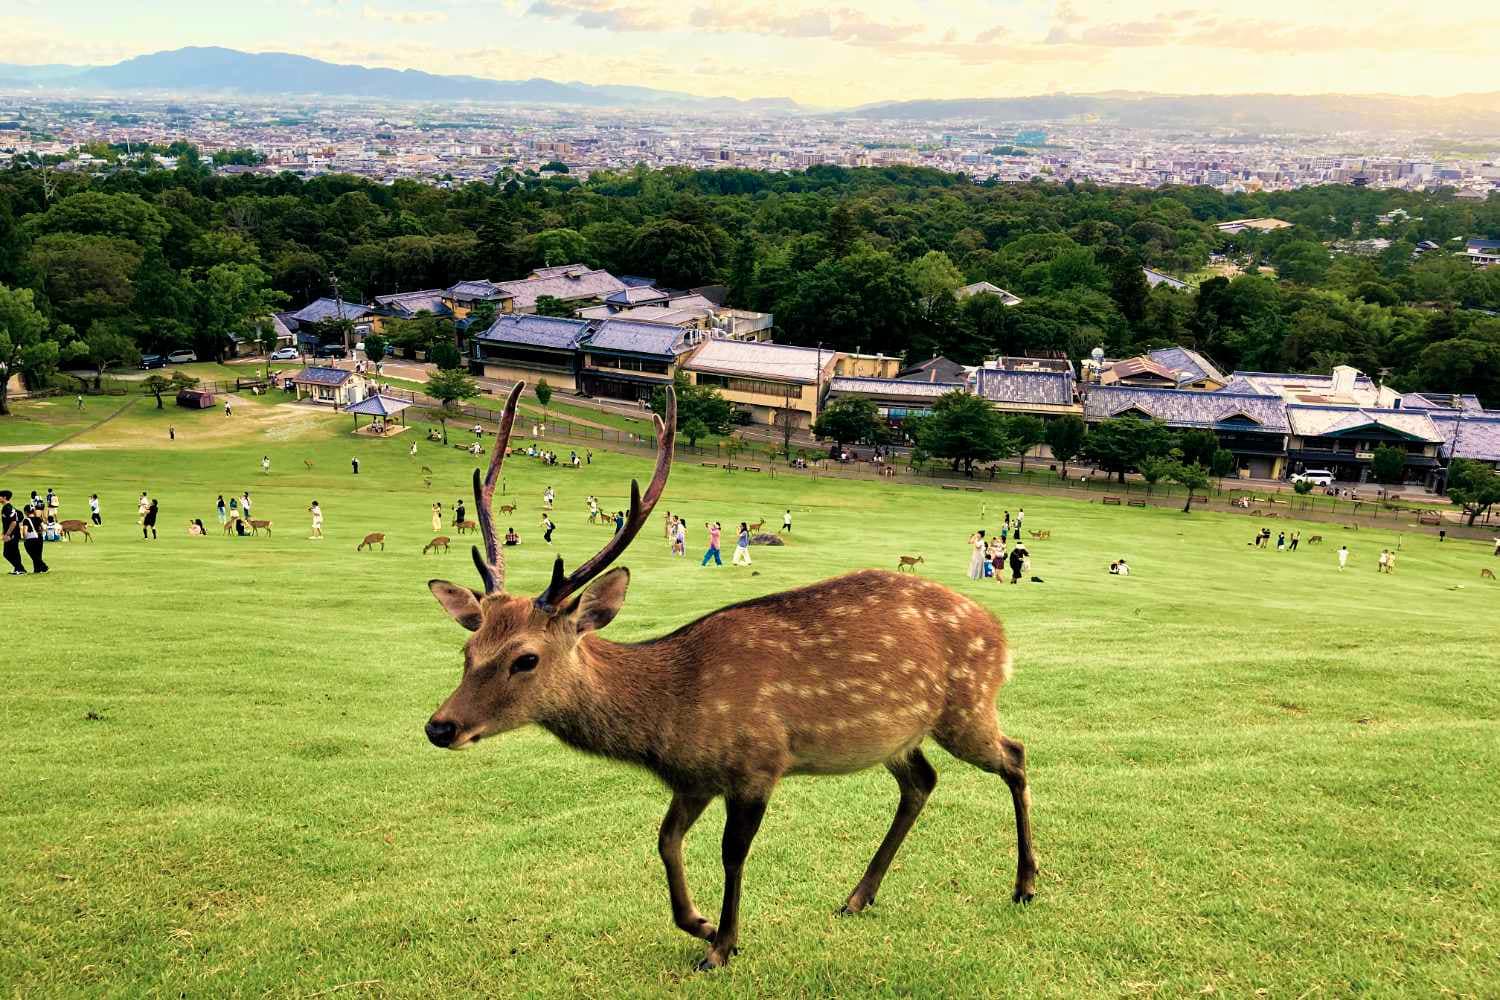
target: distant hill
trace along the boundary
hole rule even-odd
[[[191,47],[139,56],[110,66],[82,67],[13,67],[0,64],[0,80],[25,81],[33,87],[101,92],[230,93],[251,96],[296,95],[418,101],[458,101],[605,106],[639,103],[682,106],[705,110],[795,111],[798,106],[790,100],[742,101],[725,97],[706,97],[641,87],[602,87],[537,78],[511,81],[337,64],[288,53],[249,53],[219,47]]]
[[[1156,128],[1230,127],[1274,131],[1365,131],[1412,128],[1427,131],[1458,129],[1465,131],[1500,130],[1500,93],[1468,94],[1450,98],[1408,97],[1385,95],[1286,95],[1264,94],[1198,96],[1116,93],[1097,95],[1056,95],[993,99],[923,100],[866,105],[841,114],[845,117],[884,120],[976,120],[997,123],[1090,118],[1121,125]]]

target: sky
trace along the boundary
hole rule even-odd
[[[511,79],[538,77],[598,84],[635,84],[711,96],[786,97],[823,108],[917,98],[992,97],[1115,90],[1181,93],[1376,93],[1448,95],[1500,89],[1494,71],[1500,46],[1500,9],[1490,0],[1449,0],[1444,4],[1406,0],[1208,0],[812,0],[238,0],[0,0],[0,62],[99,64],[186,45],[218,45],[250,51],[291,52],[337,62]]]

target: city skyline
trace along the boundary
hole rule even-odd
[[[818,108],[922,98],[965,98],[1121,90],[1193,94],[1270,93],[1378,93],[1443,96],[1486,91],[1491,54],[1500,42],[1500,16],[1476,4],[1454,4],[1435,10],[1404,2],[1312,6],[1269,0],[1247,17],[1227,2],[1192,3],[1145,0],[1122,16],[1101,0],[942,0],[834,5],[732,0],[524,0],[362,3],[355,0],[276,0],[255,9],[212,10],[174,0],[128,10],[96,0],[10,0],[0,62],[103,64],[179,46],[220,45],[255,52],[288,52],[340,63],[502,79],[546,78],[595,84],[633,84],[708,96],[755,98],[787,97]]]

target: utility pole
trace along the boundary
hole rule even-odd
[[[352,349],[348,339],[348,328],[343,325],[343,312],[338,279],[336,273],[330,273],[330,279],[335,295],[336,310],[335,318],[340,324],[341,337],[343,341],[343,346],[346,354]]]

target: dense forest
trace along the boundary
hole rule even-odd
[[[1442,191],[1424,194],[1332,186],[1266,194],[1228,195],[1206,188],[1121,189],[1069,184],[988,185],[928,170],[819,167],[791,174],[676,169],[595,174],[588,179],[523,177],[451,187],[404,181],[385,186],[348,176],[220,176],[194,155],[183,155],[176,169],[82,175],[19,165],[0,175],[0,362],[43,382],[54,367],[99,367],[133,349],[159,351],[188,345],[212,357],[271,308],[296,308],[338,285],[347,299],[448,285],[461,278],[517,278],[536,266],[578,261],[678,288],[725,283],[733,305],[773,312],[782,341],[923,358],[938,353],[969,364],[987,355],[1066,352],[1074,358],[1102,345],[1112,356],[1174,342],[1196,346],[1225,368],[1324,370],[1343,362],[1388,376],[1400,388],[1475,392],[1500,405],[1500,269],[1477,270],[1451,253],[1454,237],[1500,237],[1500,198],[1474,204]],[[1295,225],[1271,233],[1220,234],[1213,223],[1246,216],[1276,216]],[[990,295],[955,300],[954,287],[983,279],[1025,298],[1009,308]],[[1380,236],[1394,242],[1380,255],[1330,254],[1327,243]],[[1147,288],[1141,265],[1202,281],[1194,291]],[[1211,254],[1226,255],[1247,273],[1202,279]],[[1384,226],[1376,218],[1399,207],[1408,215]],[[1424,239],[1443,248],[1414,258]]]

